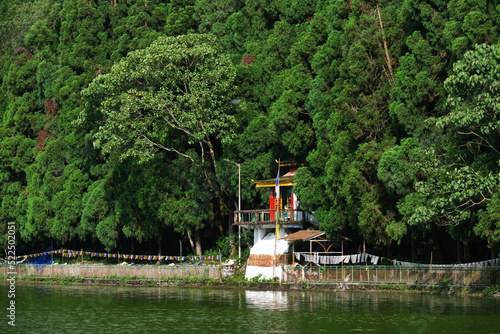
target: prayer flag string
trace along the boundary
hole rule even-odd
[[[45,255],[60,254],[64,257],[69,258],[78,257],[84,255],[93,257],[108,258],[122,259],[133,260],[144,260],[155,261],[159,260],[172,261],[184,261],[189,260],[193,261],[214,260],[220,260],[222,255],[196,256],[169,256],[147,255],[120,254],[108,253],[101,253],[84,251],[80,251],[65,249],[58,249],[60,250],[47,251],[49,252],[35,253],[26,255],[16,256],[13,260],[18,260],[36,258]]]

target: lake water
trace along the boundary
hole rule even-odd
[[[259,291],[212,289],[193,289],[162,287],[124,287],[35,285],[17,284],[16,289],[16,328],[8,326],[7,310],[9,299],[7,295],[8,286],[2,282],[0,286],[1,316],[0,333],[240,333],[363,333],[500,333],[500,299],[456,296],[437,296],[394,293],[281,291]]]

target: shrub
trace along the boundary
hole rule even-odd
[[[484,297],[490,297],[494,295],[496,293],[500,291],[500,285],[495,285],[488,287],[483,290],[482,293]]]

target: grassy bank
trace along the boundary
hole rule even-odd
[[[144,278],[134,276],[106,277],[82,277],[68,276],[52,277],[34,276],[16,276],[16,282],[24,284],[89,285],[134,286],[147,286],[151,287],[166,286],[172,286],[186,288],[218,288],[264,290],[316,291],[332,291],[336,292],[353,291],[381,291],[389,293],[408,293],[442,295],[471,295],[487,297],[500,297],[500,286],[496,285],[487,287],[483,286],[454,286],[445,281],[437,285],[397,284],[353,283],[329,283],[307,282],[285,283],[269,280],[246,280],[241,277],[223,279],[199,278],[193,277],[189,278],[173,277],[161,280]],[[7,282],[7,277],[1,280]]]

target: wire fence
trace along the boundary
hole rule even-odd
[[[445,282],[450,285],[465,286],[479,285],[482,286],[490,286],[496,284],[500,284],[500,268],[496,267],[477,267],[473,268],[469,267],[457,268],[421,268],[413,266],[373,266],[368,265],[364,266],[283,266],[281,281],[291,283],[296,282],[347,283],[400,284],[436,285]]]
[[[286,283],[306,282],[331,283],[352,283],[395,284],[438,285],[444,282],[449,285],[462,286],[488,286],[500,284],[500,267],[427,268],[395,266],[362,266],[282,266],[282,273],[281,282]],[[187,265],[165,266],[139,265],[128,266],[116,265],[96,265],[82,264],[60,265],[46,265],[42,266],[22,264],[18,264],[13,267],[3,264],[0,267],[0,277],[8,277],[12,275],[20,277],[63,277],[86,278],[132,278],[162,281],[180,279],[211,279],[220,280],[234,275],[234,266],[201,266]]]

